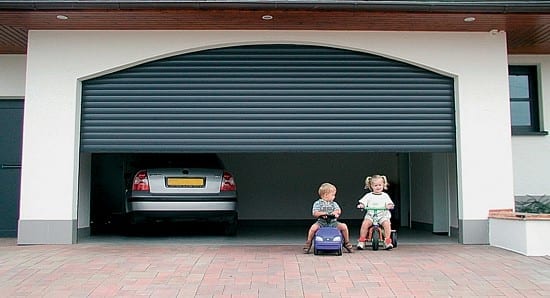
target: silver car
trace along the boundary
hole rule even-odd
[[[147,159],[142,163],[152,165],[163,165],[159,167],[148,167],[137,170],[133,176],[126,197],[126,211],[128,216],[133,223],[150,219],[156,220],[179,221],[213,221],[222,223],[226,234],[231,235],[236,234],[238,217],[237,204],[237,192],[235,180],[232,174],[226,170],[220,159],[214,154],[183,154],[177,155],[164,156],[159,158]]]

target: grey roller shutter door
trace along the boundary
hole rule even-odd
[[[222,48],[181,55],[147,63],[83,82],[81,136],[81,150],[87,152],[373,152],[454,152],[455,140],[453,79],[415,66],[374,55],[334,48],[298,45],[256,45]]]

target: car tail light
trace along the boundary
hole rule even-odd
[[[228,172],[224,172],[223,174],[222,181],[220,189],[222,191],[235,191],[236,189],[236,185],[233,176]]]
[[[148,171],[142,170],[135,175],[133,182],[132,189],[134,191],[148,191],[150,190],[147,172]]]

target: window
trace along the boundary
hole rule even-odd
[[[537,70],[537,66],[509,66],[509,80],[511,112],[512,132],[514,134],[518,134],[541,133],[539,122],[539,108]]]

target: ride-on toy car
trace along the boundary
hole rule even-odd
[[[380,245],[384,243],[384,229],[375,221],[369,229],[367,238],[371,240],[371,245],[373,250],[376,251],[379,249]],[[392,228],[390,237],[392,241],[393,248],[397,248],[397,231]],[[371,208],[367,207],[362,209],[362,210],[366,212],[370,210],[374,211],[374,217],[376,217],[378,211],[387,210],[386,208]]]
[[[322,253],[336,253],[336,255],[342,255],[343,243],[343,236],[341,232],[337,228],[333,227],[320,227],[315,234],[313,241],[313,250],[315,255]],[[324,219],[333,219],[336,218],[332,215],[327,215]]]

